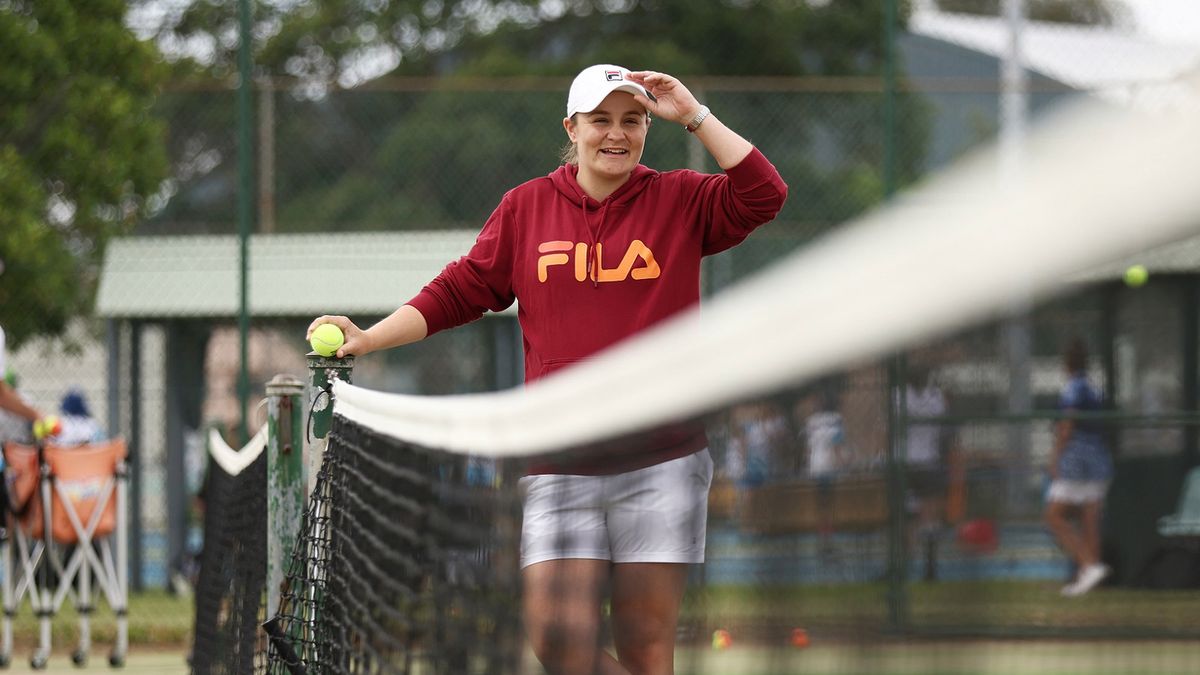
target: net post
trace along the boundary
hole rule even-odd
[[[321,356],[311,351],[306,357],[310,376],[310,389],[309,412],[311,419],[310,430],[314,439],[324,439],[328,433],[332,422],[332,398],[331,389],[334,379],[350,383],[354,361],[354,357],[334,358]]]
[[[324,453],[326,438],[331,428],[333,407],[332,386],[334,379],[350,383],[355,356],[351,355],[341,358],[325,357],[310,351],[306,357],[309,376],[307,415],[304,424],[310,436],[306,436],[308,443],[309,481],[307,490],[310,494],[315,487],[316,478]]]
[[[303,417],[299,404],[305,387],[300,380],[286,375],[277,375],[265,386],[268,399],[267,474],[267,615],[278,610],[281,591],[296,538],[300,530],[307,490],[306,467],[302,427]]]

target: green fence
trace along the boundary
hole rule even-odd
[[[346,91],[282,78],[254,82],[255,232],[278,233],[478,229],[507,188],[554,170],[565,136],[560,125],[568,78],[383,78]],[[1132,579],[1157,546],[1149,523],[1173,506],[1183,469],[1199,462],[1194,426],[1160,417],[1195,412],[1200,335],[1194,308],[1198,293],[1192,273],[1178,270],[1174,276],[1154,273],[1147,287],[1134,291],[1099,278],[1065,299],[1035,308],[1027,321],[1029,349],[1013,351],[1011,325],[991,324],[938,345],[944,359],[937,366],[957,414],[972,421],[952,424],[972,451],[968,473],[981,483],[969,508],[1037,523],[1038,456],[1049,422],[1008,418],[1052,406],[1058,353],[1064,340],[1082,335],[1093,348],[1097,378],[1126,420],[1114,430],[1119,469],[1107,528],[1120,545],[1121,581]],[[704,288],[711,293],[770,264],[884,200],[884,154],[893,146],[901,188],[996,137],[1002,128],[1000,62],[996,55],[924,29],[897,35],[900,75],[894,134],[888,138],[884,109],[885,81],[877,77],[690,77],[685,80],[722,120],[754,141],[779,168],[792,190],[784,211],[741,246],[707,261]],[[214,424],[227,428],[233,445],[241,414],[237,399],[238,340],[235,316],[198,313],[179,317],[81,315],[65,335],[10,345],[9,361],[21,393],[43,410],[54,411],[67,390],[80,389],[109,433],[129,436],[134,459],[131,498],[134,504],[134,586],[188,592],[202,515],[196,495],[205,466],[203,430]],[[154,111],[166,122],[170,177],[149,203],[151,216],[136,226],[135,237],[236,233],[237,153],[236,92],[228,82],[180,80],[165,87]],[[466,392],[512,385],[518,342],[511,318],[497,317],[392,354],[373,355],[356,365],[355,381],[373,388],[420,393]],[[256,403],[266,381],[279,372],[305,379],[303,329],[310,316],[255,315],[249,357],[252,384],[251,429],[266,419]],[[1046,69],[1030,77],[1028,105],[1034,118],[1081,89],[1121,105],[1158,105],[1172,102],[1171,92],[1131,74],[1115,93]],[[869,453],[886,452],[888,377],[882,365],[844,374],[863,391],[851,404],[865,411],[854,430]],[[643,162],[655,169],[717,170],[693,137],[661,119],[652,126]],[[1125,51],[1074,50],[1067,40],[1062,61],[1121,73]],[[1037,31],[1132,38],[1130,27],[1038,26]],[[1004,454],[1011,438],[1029,453]],[[1014,410],[1013,390],[1028,392]]]

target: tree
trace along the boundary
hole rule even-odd
[[[1026,0],[1025,14],[1032,20],[1055,23],[1110,26],[1118,25],[1124,18],[1124,6],[1113,0]],[[938,7],[944,11],[991,16],[998,16],[1001,10],[1001,0],[937,0]]]
[[[682,74],[737,75],[847,74],[871,68],[862,59],[878,61],[884,3],[877,0],[840,0],[833,2],[759,0],[701,3],[681,0],[389,0],[259,0],[254,3],[254,49],[257,74],[292,77],[346,88],[360,83],[364,61],[374,61],[375,74],[419,75],[476,72],[529,75],[574,72],[602,55],[613,61],[660,63]],[[162,18],[156,37],[168,51],[183,45],[203,45],[203,49],[183,50],[220,79],[236,72],[237,36],[237,3],[221,0],[190,0]],[[134,8],[157,4],[158,0],[133,0]],[[897,0],[906,16],[908,0]]]
[[[583,1],[562,3],[457,1],[376,3],[359,0],[329,0],[321,3],[259,4],[256,59],[260,73],[295,76],[296,89],[276,100],[276,189],[279,231],[421,228],[441,226],[478,227],[507,187],[552,169],[564,135],[558,125],[566,82],[582,67],[598,61],[656,67],[685,77],[802,76],[876,77],[883,71],[883,4],[877,0],[842,0],[832,3],[744,0],[740,2],[697,3],[693,0]],[[719,114],[760,144],[785,175],[794,189],[781,221],[813,223],[811,232],[840,221],[882,199],[882,105],[879,90],[839,94],[737,91],[712,92]],[[216,39],[232,29],[234,16],[230,8],[199,2],[164,25],[164,44],[197,40],[220,47],[204,59],[214,76],[229,73],[236,44]],[[345,88],[357,69],[355,56],[365,49],[400,55],[390,75],[436,77],[428,87],[393,91],[376,81]],[[927,130],[923,108],[915,96],[901,95],[901,180],[912,180],[920,170]],[[232,190],[235,166],[229,161],[204,178],[205,190],[184,188],[163,215],[189,222],[205,221],[198,205],[205,194],[215,209],[233,202],[210,189],[217,184]],[[676,167],[688,164],[687,135],[652,132],[646,154],[650,166]],[[521,77],[553,77],[552,83],[522,88]],[[215,130],[193,135],[195,139],[215,139]],[[222,139],[220,157],[233,157]],[[504,77],[514,82],[489,86]]]
[[[165,176],[164,125],[150,113],[162,75],[155,46],[138,40],[122,25],[127,5],[121,0],[93,0],[82,4],[68,0],[0,0],[0,191],[0,322],[13,346],[34,335],[61,333],[68,319],[86,310],[94,287],[97,265],[108,237],[130,230]]]

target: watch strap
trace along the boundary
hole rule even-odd
[[[711,113],[709,107],[702,104],[699,110],[689,123],[684,126],[689,133],[694,133]]]

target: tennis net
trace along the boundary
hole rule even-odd
[[[1082,334],[1103,360],[1100,385],[1118,394],[1119,348],[1087,331],[1103,327],[1109,301],[1140,307],[1125,288],[1103,283],[1105,267],[1195,235],[1200,206],[1186,177],[1200,174],[1200,124],[1177,117],[1148,118],[1085,104],[1064,113],[1033,136],[1022,171],[998,183],[995,156],[982,156],[714,299],[706,306],[565,372],[513,392],[432,398],[392,395],[335,382],[334,423],[277,614],[269,624],[271,672],[535,673],[522,623],[520,479],[545,463],[613,462],[648,439],[704,428],[716,469],[706,524],[709,562],[692,570],[679,624],[677,673],[882,672],[874,642],[945,637],[1060,638],[1197,638],[1186,618],[1200,607],[1194,591],[1157,595],[1139,589],[1133,563],[1119,575],[1128,587],[1072,604],[1058,589],[1073,573],[1041,523],[1041,469],[1054,422],[1056,357],[1067,338]],[[1101,410],[1094,421],[1121,447],[1139,448],[1138,437],[1179,438],[1166,467],[1195,461],[1195,413],[1183,401],[1175,414],[1133,415]],[[997,337],[1014,307],[1022,307],[1034,342],[1017,358]],[[1063,668],[1079,670],[1101,663],[1144,668],[1137,646],[1123,645],[1118,658],[1098,648]],[[937,476],[913,470],[913,449],[923,436],[936,438]],[[842,455],[829,475],[813,469],[813,448],[836,437]],[[959,652],[931,651],[907,668],[960,668]],[[913,409],[928,382],[937,382],[955,405]],[[1032,387],[1015,413],[1011,383],[1022,366]],[[938,525],[922,521],[920,501],[929,493],[940,495]],[[1143,495],[1156,481],[1132,476],[1120,490]],[[850,646],[831,662],[820,662],[820,645]],[[621,637],[601,634],[596,643],[605,648]],[[1200,664],[1195,653],[1181,657],[1186,669]],[[571,578],[550,585],[570,594]]]
[[[265,666],[265,653],[259,646],[258,627],[265,618],[263,595],[266,582],[267,477],[266,432],[265,426],[245,447],[237,451],[229,447],[214,428],[208,438],[210,460],[201,497],[205,507],[204,538],[195,593],[195,631],[191,657],[192,672],[201,675],[219,675],[262,671]]]

